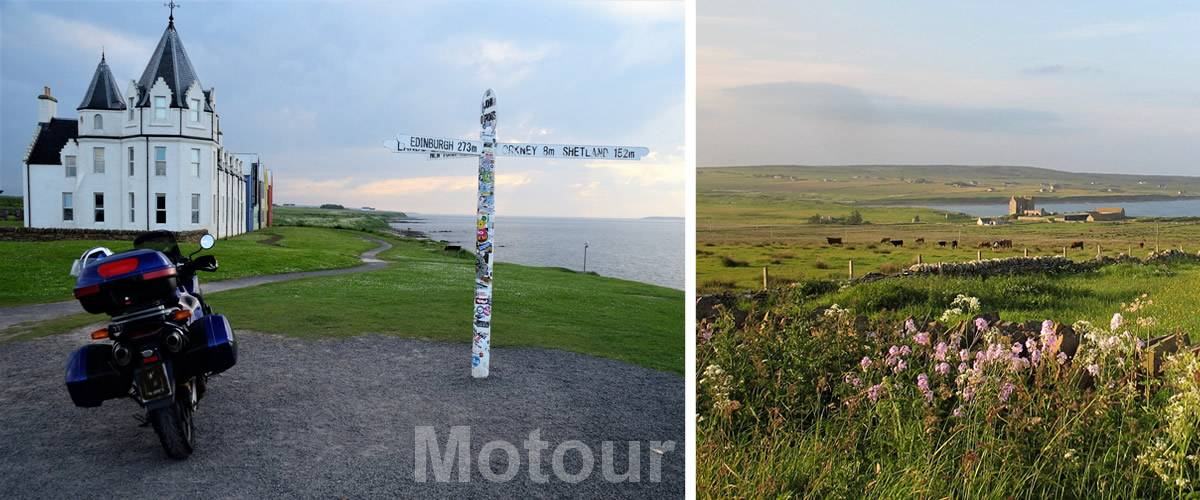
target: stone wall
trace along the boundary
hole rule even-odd
[[[117,240],[130,241],[146,231],[105,230],[93,229],[34,228],[22,228],[0,227],[0,241],[46,241],[69,240]],[[181,242],[198,242],[201,236],[208,232],[205,230],[176,232],[175,236]]]

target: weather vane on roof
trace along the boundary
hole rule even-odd
[[[173,22],[173,10],[178,7],[180,7],[180,5],[171,0],[170,2],[162,4],[165,6],[169,7],[170,11],[170,15],[169,20]]]

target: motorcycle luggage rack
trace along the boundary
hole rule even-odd
[[[164,305],[158,305],[153,307],[136,311],[119,316],[114,316],[110,324],[118,326],[144,319],[160,316],[166,313],[167,309]]]

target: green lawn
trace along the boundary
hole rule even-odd
[[[285,207],[277,206],[273,208],[274,214],[274,225],[279,226],[303,226],[361,230],[366,231],[389,231],[389,221],[405,217],[404,213],[400,212],[380,211],[365,211],[354,209],[327,209],[307,207]]]
[[[212,294],[208,299],[216,311],[227,315],[235,328],[314,338],[343,337],[372,333],[464,343],[464,364],[469,357],[465,349],[471,338],[471,304],[473,293],[474,259],[469,253],[443,253],[441,244],[420,240],[385,237],[396,246],[380,256],[392,264],[384,270],[333,277],[313,278]],[[495,271],[493,346],[534,346],[561,349],[610,358],[681,374],[684,366],[684,293],[678,290],[556,268],[541,268],[501,263]],[[22,339],[58,333],[71,328],[99,322],[102,317],[80,314],[32,325],[19,325],[0,333],[0,339]],[[201,277],[218,276],[227,271],[223,263],[221,272]],[[213,252],[221,256],[220,245]]]
[[[219,241],[211,253],[217,256],[222,271],[205,277],[212,280],[309,270],[351,267],[361,262],[357,255],[377,245],[365,239],[362,233],[341,230],[297,227],[274,227]],[[75,279],[68,274],[72,263],[83,251],[96,246],[104,246],[114,251],[131,249],[131,241],[62,240],[47,242],[0,242],[0,276],[4,277],[4,287],[0,287],[0,307],[71,299]],[[198,248],[197,244],[183,243],[180,248],[189,253]]]

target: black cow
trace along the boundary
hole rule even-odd
[[[939,240],[937,243],[939,247],[946,247],[947,243],[947,241],[943,240]]]
[[[923,238],[917,238],[915,241],[915,243],[919,244],[923,244],[925,243],[925,239]]]
[[[952,249],[956,249],[959,247],[959,243],[958,240],[953,240],[952,243]]]
[[[904,243],[904,240],[890,240],[889,242],[895,247],[902,247]]]
[[[842,245],[843,241],[841,237],[827,237],[826,239],[828,243],[826,244],[839,246]]]
[[[880,243],[887,243],[891,241],[891,238],[889,237],[883,237],[885,238],[881,238]]]
[[[1084,247],[1084,241],[1076,241],[1072,243],[1071,242],[1070,248],[1073,249],[1083,249]]]

